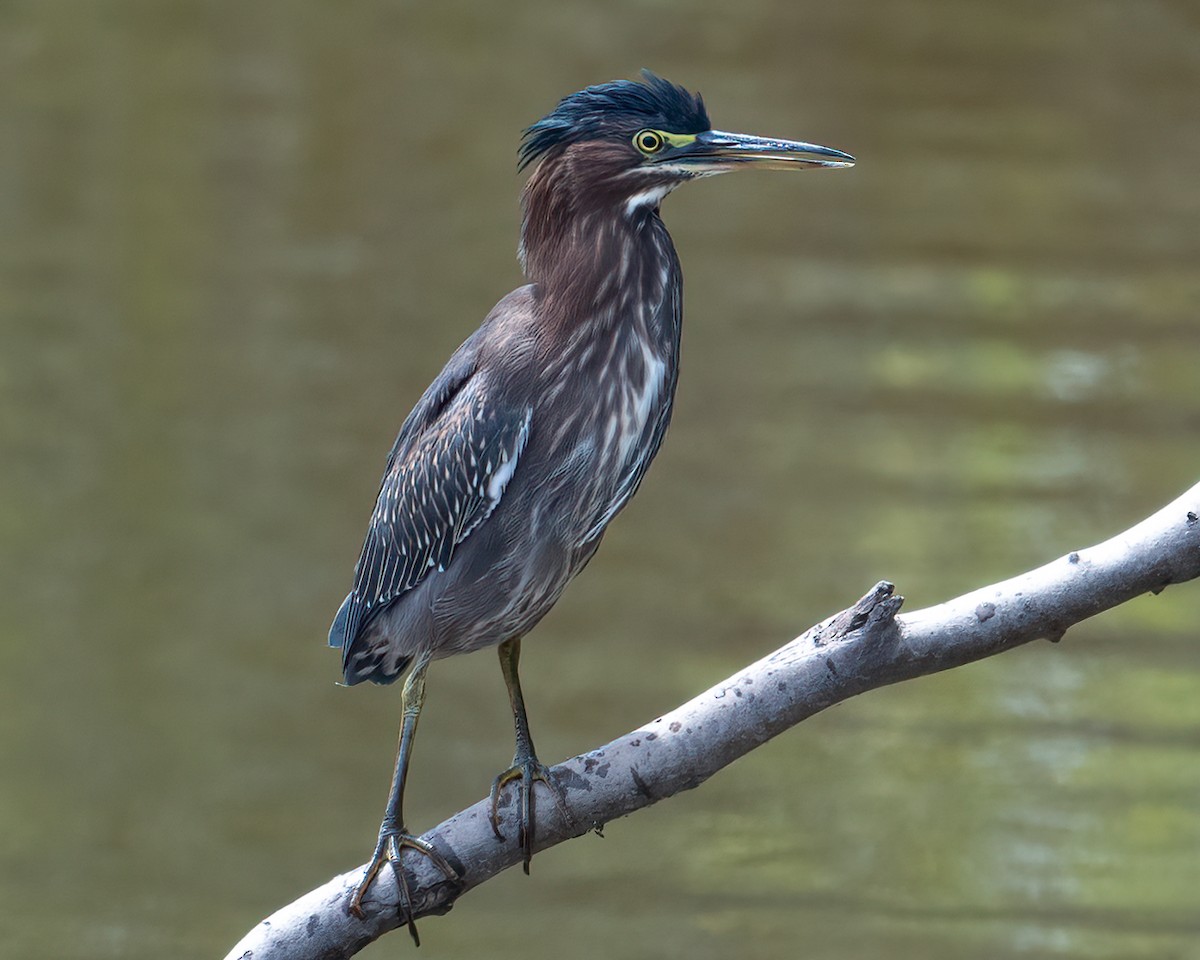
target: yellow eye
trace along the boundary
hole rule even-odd
[[[638,150],[645,154],[652,154],[661,150],[666,143],[662,135],[653,130],[646,129],[639,132],[634,136],[634,144]]]

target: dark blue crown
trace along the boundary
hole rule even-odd
[[[677,133],[699,133],[710,129],[711,125],[701,97],[644,69],[642,82],[619,80],[592,86],[563,98],[553,112],[524,130],[519,153],[519,169],[523,168],[557,146],[614,136],[630,136],[645,126]]]

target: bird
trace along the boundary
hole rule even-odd
[[[408,830],[402,810],[410,758],[431,661],[494,646],[498,653],[514,719],[515,749],[512,764],[492,781],[489,818],[498,841],[505,841],[498,812],[501,793],[515,782],[519,791],[517,840],[527,874],[535,840],[535,783],[543,783],[566,822],[571,823],[561,790],[535,752],[518,673],[522,638],[544,617],[596,552],[610,523],[636,493],[669,428],[679,370],[683,282],[679,260],[659,210],[664,198],[683,183],[743,169],[846,168],[856,163],[848,153],[816,144],[713,130],[702,96],[645,70],[639,79],[598,83],[563,98],[551,112],[524,130],[518,152],[518,171],[530,170],[522,192],[519,258],[527,283],[502,298],[458,349],[403,422],[389,454],[350,590],[332,622],[328,643],[341,651],[344,683],[392,683],[404,674],[400,735],[389,798],[370,862],[347,907],[361,918],[367,893],[385,862],[391,864],[399,887],[401,919],[419,943],[401,857],[406,848],[425,856],[452,881],[457,874],[437,849]]]

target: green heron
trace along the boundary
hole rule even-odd
[[[329,645],[341,648],[345,683],[390,683],[409,670],[403,689],[403,715],[390,795],[370,865],[349,904],[361,916],[364,896],[384,862],[391,862],[400,890],[402,914],[416,940],[409,894],[400,861],[404,847],[423,853],[453,880],[455,873],[440,854],[406,829],[401,804],[430,661],[497,645],[514,718],[516,747],[512,765],[494,780],[490,794],[492,829],[503,842],[497,807],[500,793],[509,782],[519,781],[519,843],[527,873],[534,843],[534,783],[541,780],[569,822],[560,792],[534,750],[518,675],[519,644],[596,552],[608,525],[637,490],[669,426],[678,371],[682,288],[680,264],[658,210],[664,197],[685,181],[750,167],[781,169],[849,167],[855,158],[826,146],[713,131],[701,97],[645,71],[641,82],[623,80],[592,86],[564,98],[551,113],[524,131],[518,168],[534,167],[523,191],[519,256],[529,283],[504,297],[452,357],[406,419],[391,450],[350,591],[330,628]]]

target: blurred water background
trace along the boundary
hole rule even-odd
[[[684,363],[673,430],[655,469],[592,565],[525,645],[524,680],[539,751],[550,762],[598,745],[677,704],[889,578],[917,609],[1107,537],[1177,495],[1200,473],[1200,8],[1189,2],[917,0],[478,3],[8,0],[0,12],[0,957],[218,957],[264,914],[368,855],[385,796],[399,711],[398,689],[340,689],[324,631],[347,587],[386,452],[408,406],[497,298],[516,285],[517,133],[570,90],[649,68],[704,92],[717,127],[826,142],[861,158],[851,172],[731,176],[680,190],[664,206],[687,276]],[[869,694],[808,721],[691,793],[536,858],[532,878],[505,874],[424,927],[423,957],[1200,958],[1200,593],[1185,585],[992,661]],[[410,823],[424,829],[479,797],[512,753],[506,699],[494,656],[484,653],[435,666],[409,790]],[[370,958],[408,951],[406,937],[370,948]]]

